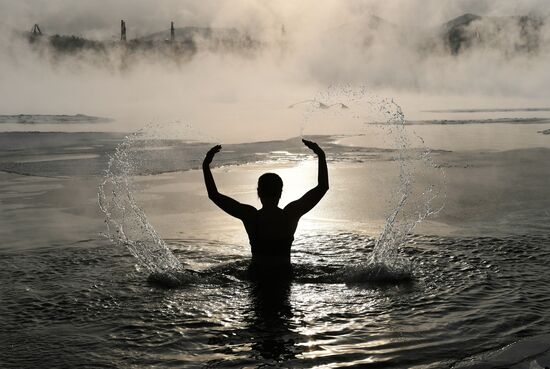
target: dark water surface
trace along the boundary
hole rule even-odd
[[[375,240],[359,234],[341,233],[304,236],[297,238],[293,255],[296,273],[294,280],[288,283],[264,285],[240,279],[247,259],[221,252],[219,245],[205,240],[169,240],[168,244],[182,261],[200,258],[222,261],[215,274],[226,278],[207,278],[176,289],[163,289],[148,284],[142,272],[135,271],[133,258],[102,240],[85,240],[76,245],[31,251],[24,254],[5,252],[0,257],[1,332],[0,359],[3,367],[205,367],[233,368],[250,367],[386,367],[405,368],[431,364],[435,367],[448,367],[464,358],[501,347],[522,338],[550,332],[550,276],[547,264],[550,257],[550,236],[532,236],[461,238],[422,236],[412,237],[401,250],[413,264],[413,280],[394,283],[307,283],[309,277],[325,276],[330,271],[354,263],[358,256],[372,249]],[[194,247],[200,247],[201,253],[192,252]]]

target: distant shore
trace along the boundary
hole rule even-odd
[[[90,123],[109,123],[115,121],[110,118],[91,116],[83,114],[68,115],[64,114],[59,115],[41,114],[18,114],[16,115],[0,115],[0,124],[67,124]]]

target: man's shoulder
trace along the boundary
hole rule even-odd
[[[243,221],[246,220],[248,220],[256,217],[259,211],[257,208],[251,205],[245,204],[243,204]]]
[[[283,209],[284,212],[290,216],[293,216],[298,211],[299,207],[299,200],[294,200],[286,205]]]

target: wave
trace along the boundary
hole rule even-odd
[[[460,361],[454,364],[453,368],[459,369],[474,368],[505,368],[503,367],[518,368],[547,369],[550,362],[550,334],[542,334],[524,338],[499,349],[483,353]]]
[[[250,261],[242,260],[224,264],[201,271],[187,269],[170,271],[158,271],[150,273],[147,279],[148,283],[161,288],[182,288],[194,284],[219,284],[236,281],[280,283],[291,283],[343,284],[377,286],[392,285],[412,282],[414,278],[412,265],[404,259],[400,264],[394,263],[374,262],[352,266],[334,266],[307,264],[294,264],[288,269],[271,269],[269,274],[259,274],[254,272]]]

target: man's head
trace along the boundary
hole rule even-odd
[[[277,204],[281,196],[283,186],[283,182],[281,178],[276,174],[272,173],[265,173],[259,177],[258,182],[257,192],[259,197],[262,202],[267,201],[273,202],[273,201]]]

